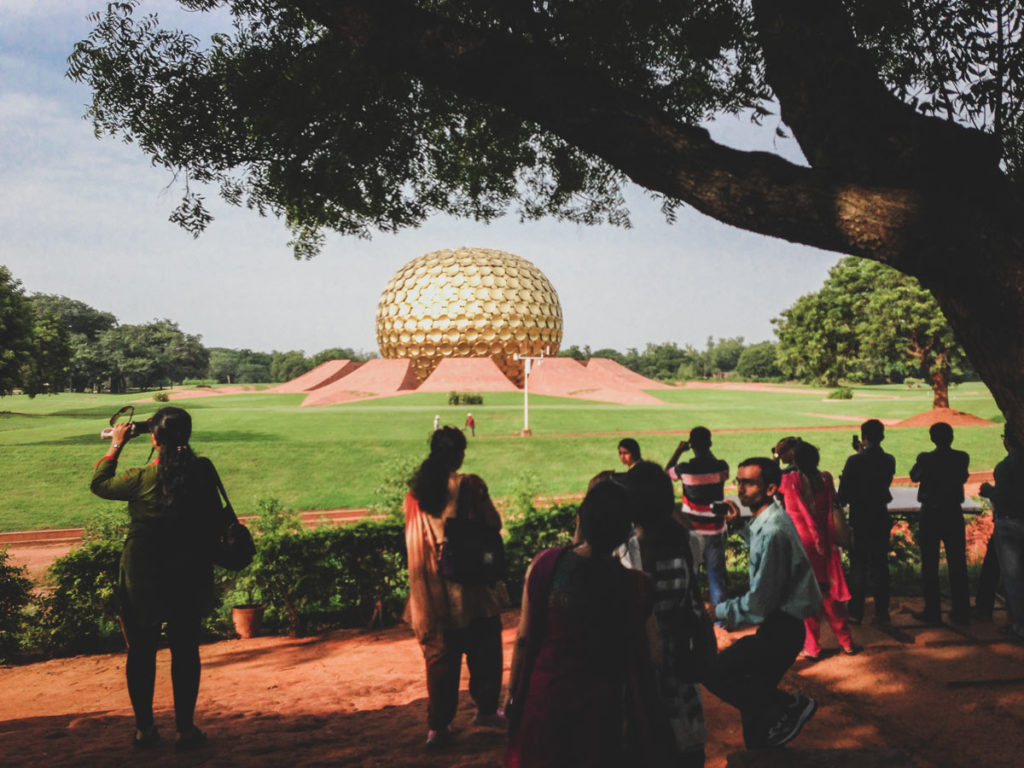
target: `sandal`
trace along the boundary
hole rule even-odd
[[[155,725],[151,725],[147,729],[141,730],[137,729],[133,736],[133,747],[140,749],[145,749],[155,747],[160,741],[160,737]]]
[[[197,727],[193,725],[191,729],[184,733],[179,733],[178,737],[175,743],[175,751],[186,751],[198,748],[204,745],[207,739],[207,735]]]

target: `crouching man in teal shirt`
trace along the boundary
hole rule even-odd
[[[822,596],[802,543],[790,518],[781,504],[774,500],[781,477],[779,467],[768,458],[751,458],[739,464],[737,482],[740,502],[751,511],[753,518],[741,534],[749,547],[749,591],[740,597],[725,600],[714,607],[714,616],[730,627],[758,625],[756,634],[741,639],[719,654],[705,681],[705,686],[716,696],[740,710],[746,748],[779,747],[792,740],[815,712],[816,701],[799,693],[791,694],[779,690],[777,685],[802,648],[805,634],[804,618],[816,615],[821,606]]]

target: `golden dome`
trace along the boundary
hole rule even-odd
[[[410,261],[395,274],[384,289],[378,303],[376,319],[377,340],[383,358],[410,358],[416,375],[422,382],[444,357],[490,357],[511,380],[522,386],[522,363],[513,359],[513,355],[556,355],[562,338],[562,313],[557,293],[543,273],[527,260],[508,252],[478,248],[433,251]]]

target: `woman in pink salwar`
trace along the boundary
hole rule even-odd
[[[795,446],[794,459],[798,471],[784,474],[780,487],[786,510],[793,521],[807,554],[823,595],[822,608],[816,616],[805,619],[806,633],[804,651],[805,657],[817,661],[821,655],[819,636],[821,615],[825,615],[837,639],[841,651],[846,654],[857,653],[849,626],[846,604],[850,597],[836,544],[832,511],[835,503],[835,490],[832,475],[818,470],[819,453],[816,447],[809,443],[801,441]]]

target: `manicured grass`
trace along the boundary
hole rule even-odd
[[[697,423],[722,432],[714,436],[714,451],[732,465],[751,455],[766,455],[776,440],[798,427],[843,424],[830,416],[905,418],[930,408],[931,392],[894,386],[856,388],[854,400],[832,401],[808,387],[797,393],[688,389],[652,391],[665,405],[621,406],[533,395],[530,399],[531,440],[515,437],[523,422],[521,393],[485,393],[483,406],[447,406],[447,393],[421,393],[328,407],[300,408],[303,395],[243,394],[174,401],[190,411],[194,420],[193,448],[216,462],[236,508],[242,513],[252,510],[256,499],[273,496],[296,509],[326,509],[369,505],[398,462],[416,462],[425,455],[435,412],[443,422],[462,426],[467,410],[476,416],[478,437],[471,441],[464,470],[481,474],[499,498],[525,485],[544,495],[579,493],[597,470],[618,468],[616,445],[621,436],[636,436],[646,457],[663,463],[681,438]],[[139,396],[59,394],[31,399],[21,396],[0,399],[0,530],[80,526],[90,515],[112,506],[89,493],[91,466],[106,450],[98,435],[110,413]],[[956,429],[956,446],[972,454],[972,469],[990,469],[1003,455],[997,426]],[[822,449],[822,467],[838,474],[850,449],[850,438],[859,425],[852,421],[838,431],[806,431],[802,435]],[[906,475],[918,451],[930,449],[926,429],[889,429],[885,446],[897,458],[897,473]],[[952,407],[1001,423],[1003,419],[983,384],[967,384],[951,391]],[[122,456],[122,466],[138,466],[148,459],[148,440],[132,442]],[[135,403],[140,418],[154,412],[161,404],[148,400]]]

